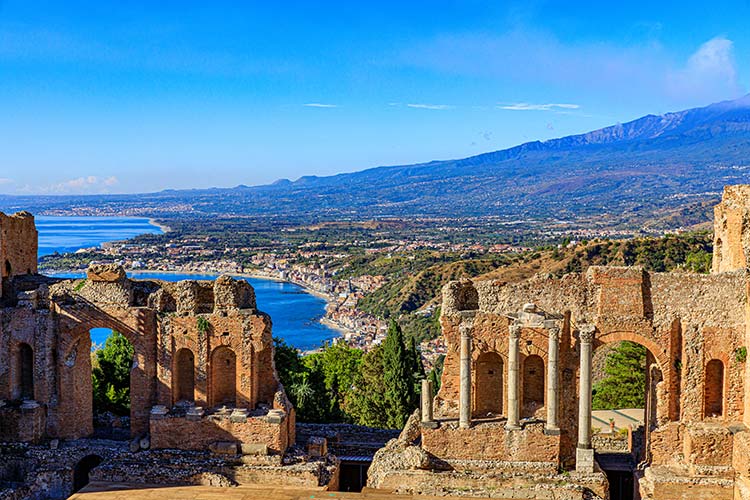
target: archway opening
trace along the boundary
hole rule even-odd
[[[129,439],[130,435],[131,391],[131,371],[133,367],[134,355],[134,348],[125,336],[118,332],[110,330],[103,344],[96,342],[92,342],[91,356],[91,369],[94,433],[96,437],[115,439]],[[100,336],[106,333],[106,329],[91,329],[91,337]]]
[[[33,350],[29,344],[21,343],[18,348],[17,357],[17,371],[18,375],[17,398],[23,400],[30,400],[34,399],[34,359]]]
[[[650,459],[649,451],[650,433],[657,425],[657,394],[659,385],[663,382],[662,371],[652,352],[642,344],[628,339],[599,345],[594,352],[592,368],[592,420],[591,424],[596,460],[609,479],[611,500],[632,499],[636,482],[633,475],[639,463]]]
[[[211,396],[211,406],[225,405],[230,407],[236,406],[236,356],[234,352],[231,348],[224,346],[219,346],[213,352],[211,358],[211,383],[209,388]]]
[[[176,352],[173,372],[174,376],[173,391],[173,403],[176,404],[180,402],[194,402],[195,379],[194,374],[194,354],[190,349],[182,348]]]
[[[494,352],[485,352],[478,357],[475,366],[474,416],[479,417],[492,417],[502,415],[503,411],[503,374],[504,366],[503,361],[500,355]]]
[[[524,359],[523,368],[522,384],[523,392],[523,416],[528,417],[536,415],[540,408],[544,406],[545,390],[545,371],[544,360],[538,355],[529,355]]]
[[[12,275],[12,268],[11,264],[9,260],[6,260],[5,263],[5,274],[8,278],[9,277]]]
[[[73,475],[73,493],[77,492],[86,486],[90,481],[90,474],[92,470],[100,465],[102,461],[101,457],[97,455],[88,455],[81,459],[74,468]]]
[[[704,397],[704,418],[719,418],[723,416],[724,410],[724,365],[722,361],[717,359],[712,359],[707,364],[705,370]]]

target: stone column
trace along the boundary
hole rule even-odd
[[[554,321],[549,320],[545,322],[545,326],[548,332],[548,355],[547,378],[547,401],[546,405],[547,415],[547,420],[545,428],[545,433],[549,435],[559,435],[560,431],[558,421],[558,396],[559,392],[558,383],[558,370],[560,329]]]
[[[506,429],[511,430],[515,430],[520,429],[519,385],[519,342],[521,330],[521,326],[517,324],[512,324],[509,328],[508,378],[507,392],[508,402],[508,408]]]
[[[471,325],[463,324],[460,327],[461,336],[460,337],[460,388],[459,411],[459,428],[469,428],[471,425],[471,366],[472,362],[471,353]]]
[[[426,426],[431,426],[434,424],[433,413],[433,385],[431,381],[427,379],[422,379],[421,384],[421,423]]]
[[[578,441],[576,459],[576,470],[580,472],[594,472],[594,455],[591,443],[591,411],[592,405],[591,400],[592,392],[592,344],[595,334],[595,325],[585,324],[579,326],[580,371],[579,394]]]

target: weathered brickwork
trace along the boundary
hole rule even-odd
[[[36,274],[37,270],[37,257],[38,237],[33,216],[27,212],[20,212],[9,216],[0,212],[0,285],[0,298],[2,298],[6,285],[13,276]]]
[[[0,313],[0,441],[38,442],[54,438],[77,439],[93,434],[91,339],[89,333],[92,328],[109,328],[124,334],[135,351],[130,377],[130,427],[133,437],[149,435],[151,448],[207,449],[216,442],[264,444],[271,452],[282,453],[294,443],[295,413],[279,381],[274,367],[270,317],[256,309],[255,293],[249,283],[223,276],[214,281],[185,281],[174,283],[151,280],[130,280],[117,265],[92,265],[85,280],[66,280],[47,278],[36,274],[37,235],[32,216],[24,213],[9,217],[0,214],[0,264],[7,260],[10,273],[2,272],[3,291]]]
[[[733,498],[750,499],[750,438],[750,362],[745,359],[750,340],[750,277],[745,256],[750,252],[750,186],[730,186],[716,210],[713,274],[654,273],[633,267],[591,267],[584,273],[573,273],[557,278],[540,275],[521,283],[465,280],[448,284],[443,291],[441,326],[448,348],[440,389],[433,401],[433,420],[421,423],[421,438],[403,449],[420,448],[429,458],[428,463],[395,461],[396,451],[382,454],[373,466],[378,472],[371,487],[398,483],[405,492],[437,485],[440,476],[427,470],[479,470],[478,460],[492,461],[497,469],[520,463],[519,470],[578,469],[578,485],[603,479],[595,463],[590,425],[592,407],[587,393],[579,393],[580,387],[591,387],[591,355],[596,349],[628,339],[647,348],[645,450],[640,457],[648,466],[638,479],[642,498]],[[532,472],[528,472],[513,495],[531,486]],[[480,474],[474,484],[464,477],[464,487],[478,488],[487,477]],[[462,401],[470,401],[469,413],[462,410]],[[591,494],[605,495],[600,488]]]

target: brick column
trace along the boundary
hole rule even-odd
[[[592,344],[595,334],[595,326],[589,324],[579,325],[579,347],[580,351],[579,386],[579,407],[578,440],[576,459],[576,470],[580,472],[594,472],[594,455],[591,443],[591,411],[592,405],[591,400],[592,392]]]
[[[460,388],[459,411],[459,428],[469,428],[471,425],[471,361],[471,326],[463,323],[460,327]]]
[[[520,429],[519,385],[519,342],[521,330],[521,326],[517,324],[511,324],[509,328],[508,378],[508,382],[507,386],[508,394],[508,419],[505,427],[509,430],[515,430]]]
[[[558,371],[559,349],[560,329],[554,321],[549,320],[545,322],[545,326],[548,332],[548,355],[547,378],[547,401],[546,406],[547,416],[547,420],[545,428],[545,433],[551,435],[558,435],[560,432],[558,421],[558,389]]]

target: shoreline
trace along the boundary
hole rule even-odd
[[[168,226],[164,224],[159,223],[157,220],[152,218],[148,218],[148,223],[158,228],[162,231],[163,234],[167,234],[173,230]]]
[[[335,301],[335,297],[329,294],[325,294],[310,287],[301,282],[286,280],[258,273],[217,273],[193,271],[171,271],[149,270],[126,270],[125,272],[133,275],[144,274],[180,274],[198,276],[217,276],[226,275],[241,278],[247,278],[291,284],[300,287],[305,293],[324,300],[327,306]],[[328,318],[325,313],[317,320],[325,326],[338,333],[338,337],[343,339],[346,334],[357,334],[357,332]]]

